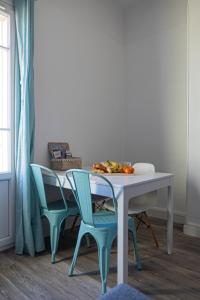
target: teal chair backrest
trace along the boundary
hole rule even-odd
[[[59,190],[61,194],[61,198],[62,198],[66,209],[68,208],[67,205],[67,204],[63,191],[59,178],[55,172],[54,172],[50,169],[40,165],[36,164],[32,164],[30,165],[32,170],[35,182],[39,197],[40,207],[40,208],[49,210],[48,209],[48,203],[45,190],[45,186],[44,182],[43,175],[48,175],[55,178],[58,183]]]
[[[66,172],[66,176],[70,184],[73,193],[79,208],[83,222],[89,225],[94,226],[93,216],[92,205],[91,182],[92,178],[96,177],[104,181],[110,188],[113,201],[113,204],[115,208],[115,214],[117,209],[117,205],[113,187],[110,181],[106,178],[98,174],[94,173],[84,170],[74,169],[72,169]]]

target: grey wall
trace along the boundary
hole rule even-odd
[[[110,0],[43,0],[35,2],[35,90],[36,112],[36,138],[35,161],[42,163],[47,163],[47,142],[52,141],[66,141],[70,143],[73,154],[82,156],[84,163],[87,164],[97,160],[112,159],[121,159],[121,136],[122,124],[121,119],[124,96],[123,92],[124,48],[123,36],[124,31],[123,18],[120,7]]]
[[[129,7],[126,18],[126,66],[127,70],[126,83],[126,129],[125,127],[126,140],[124,152],[126,159],[145,162],[151,162],[155,164],[158,171],[171,172],[175,174],[175,208],[179,214],[184,214],[185,208],[186,186],[187,117],[187,0],[142,0],[134,2],[132,9]]]

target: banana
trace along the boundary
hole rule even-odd
[[[110,161],[109,160],[99,163],[97,163],[93,165],[93,171],[98,170],[99,173],[119,173],[123,172],[123,166],[122,164],[117,162],[118,161]]]
[[[106,168],[108,173],[113,173],[113,169],[110,167],[108,167]]]

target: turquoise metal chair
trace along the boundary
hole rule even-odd
[[[81,219],[81,223],[78,236],[77,242],[72,261],[68,274],[72,276],[75,267],[82,237],[86,234],[91,234],[96,241],[98,247],[99,265],[102,284],[102,293],[106,292],[107,275],[109,270],[109,263],[111,247],[113,242],[117,235],[117,202],[115,197],[114,190],[112,185],[108,179],[100,175],[92,173],[88,171],[74,169],[66,172],[66,176],[71,186],[73,193],[78,205],[80,211]],[[107,183],[111,190],[111,194],[115,211],[113,212],[102,211],[97,213],[92,213],[92,200],[91,193],[90,180],[93,176],[99,178],[96,180],[103,180],[104,184]],[[140,270],[141,268],[141,264],[137,244],[135,225],[133,219],[129,218],[128,222],[129,230],[132,235],[135,252],[136,261],[137,269]]]
[[[64,224],[65,219],[71,216],[75,216],[79,215],[79,209],[75,201],[70,201],[66,200],[59,178],[56,173],[49,169],[40,165],[35,164],[31,164],[31,166],[36,186],[38,192],[40,207],[41,217],[45,217],[48,219],[50,226],[50,231],[51,253],[51,262],[55,264],[55,258],[58,246],[58,243],[61,229]],[[51,176],[53,179],[57,180],[60,193],[62,199],[52,202],[48,203],[45,191],[44,181],[43,178],[43,174]]]

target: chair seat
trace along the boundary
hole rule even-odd
[[[116,226],[117,222],[117,218],[115,214],[111,212],[108,212],[104,211],[106,212],[100,211],[102,212],[98,212],[94,214],[93,215],[93,219],[95,227],[103,227],[112,226]]]
[[[114,212],[115,210],[114,208],[112,199],[111,199],[107,201],[106,202],[104,205],[104,207],[110,211]],[[146,209],[140,210],[142,209],[134,209],[134,212],[133,210],[129,208],[128,213],[130,215],[139,213],[145,210]]]
[[[56,200],[58,201],[54,201],[48,204],[48,207],[49,211],[53,213],[53,212],[57,213],[62,211],[65,210],[66,210],[63,200]],[[75,201],[66,201],[68,206],[68,215],[77,215],[79,213],[79,209]]]
[[[155,206],[157,202],[157,192],[155,191],[156,192],[151,192],[144,195],[140,196],[130,199],[129,203],[128,212],[129,215],[137,214],[147,210]],[[106,201],[106,202],[104,205],[105,208],[111,211],[114,211],[113,202],[111,198],[110,200]]]
[[[106,212],[100,211],[102,212],[98,212],[94,214],[93,215],[93,219],[95,227],[113,227],[117,227],[117,216],[112,212]],[[130,216],[129,218],[130,222],[132,220]]]

